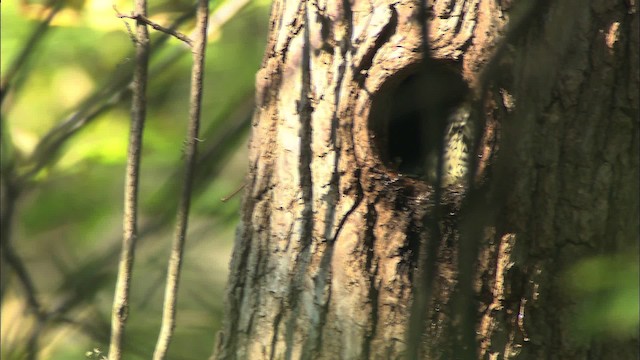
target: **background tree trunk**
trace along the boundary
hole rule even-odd
[[[453,359],[454,295],[458,290],[460,259],[458,230],[461,210],[475,225],[478,248],[472,254],[476,318],[477,352],[481,358],[631,359],[637,357],[636,342],[594,341],[584,344],[572,340],[569,324],[575,313],[575,300],[560,281],[568,267],[584,256],[637,249],[638,223],[638,16],[633,2],[603,0],[586,3],[578,0],[523,2],[512,8],[510,0],[444,1],[430,1],[429,48],[440,69],[425,76],[434,94],[447,90],[454,79],[462,79],[471,90],[477,118],[483,119],[472,193],[477,202],[464,200],[465,187],[457,184],[442,191],[442,238],[438,240],[437,268],[422,357]],[[216,356],[221,359],[306,358],[338,359],[401,358],[405,354],[406,332],[412,302],[419,247],[429,240],[423,219],[433,206],[435,192],[429,182],[399,171],[388,145],[395,140],[385,116],[386,102],[422,60],[418,1],[319,1],[275,0],[272,8],[270,34],[263,64],[256,78],[257,104],[250,147],[250,164],[242,214],[230,270],[225,324],[220,336]]]

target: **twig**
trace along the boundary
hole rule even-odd
[[[118,18],[125,18],[135,20],[143,23],[150,26],[156,30],[172,36],[184,42],[190,46],[193,46],[191,38],[184,34],[176,30],[171,28],[167,28],[159,24],[154,22],[141,13],[137,12],[136,13],[132,12],[128,15],[126,14],[120,13],[114,3],[113,8]]]
[[[11,87],[14,77],[16,76],[23,65],[26,64],[29,57],[34,54],[34,49],[39,42],[43,39],[46,32],[49,28],[49,24],[62,7],[64,1],[56,0],[51,0],[46,6],[46,8],[51,8],[46,18],[39,24],[26,42],[26,44],[7,70],[0,82],[0,105],[4,100]]]
[[[10,242],[10,237],[12,228],[13,218],[15,214],[15,205],[16,201],[19,196],[19,191],[10,177],[11,173],[11,169],[2,169],[8,172],[1,175],[2,185],[3,197],[0,221],[0,247],[3,260],[13,269],[24,289],[28,307],[37,315],[40,311],[40,304],[36,297],[33,283],[21,259],[15,252]]]
[[[176,317],[176,309],[179,281],[188,224],[188,219],[195,168],[197,157],[197,151],[202,99],[205,54],[207,38],[207,25],[209,13],[208,0],[199,0],[196,18],[196,25],[197,33],[195,37],[195,45],[192,50],[193,60],[191,83],[189,121],[187,136],[187,145],[185,151],[185,167],[184,180],[180,202],[178,209],[176,229],[169,262],[163,309],[162,325],[154,353],[153,360],[160,360],[165,359],[175,327]]]
[[[70,138],[99,115],[120,101],[125,93],[129,91],[130,80],[132,75],[133,68],[128,66],[122,66],[110,79],[108,83],[84,100],[74,112],[44,135],[38,143],[33,154],[25,163],[34,165],[27,166],[28,170],[20,177],[21,181],[26,183],[30,177],[52,162],[61,147]],[[168,61],[164,61],[151,70],[151,75],[160,72],[167,67],[175,63],[177,58],[185,52],[179,51],[169,57]],[[191,9],[175,20],[170,28],[176,28],[194,15],[195,9]],[[151,51],[158,49],[165,44],[170,35],[165,35],[152,45]]]
[[[223,202],[227,202],[228,201],[236,195],[242,190],[245,188],[246,184],[244,183],[240,186],[230,194],[220,200]]]
[[[13,173],[17,178],[10,181],[17,186],[18,193],[10,203],[15,204],[18,200],[19,194],[23,193],[31,177],[53,162],[59,149],[74,135],[100,115],[118,103],[130,89],[131,68],[123,65],[109,81],[80,104],[75,111],[48,132],[39,142],[32,156],[20,163],[29,164],[26,171],[15,175],[12,168],[7,167],[7,162],[3,163],[1,173],[3,186],[7,186]],[[76,294],[55,309],[45,312],[37,296],[37,290],[24,262],[11,245],[11,224],[15,211],[14,205],[9,206],[9,198],[3,196],[0,244],[2,261],[15,273],[20,284],[23,288],[28,308],[38,320],[48,324],[55,321],[74,309],[76,304],[80,303],[76,298],[82,294]],[[226,134],[218,139],[216,149],[225,149],[228,138],[235,139],[248,122],[243,114],[241,121],[235,121],[230,134]],[[176,59],[185,53],[181,49],[165,57],[151,70],[151,74],[159,72],[174,64]],[[170,28],[175,28],[192,17],[195,10],[195,6],[175,20]],[[155,222],[142,229],[138,236],[160,229],[163,222]],[[213,21],[209,31],[214,31],[232,17],[225,11],[221,21]],[[31,48],[42,36],[42,23],[27,43]],[[164,44],[169,35],[165,34],[152,44],[152,49],[156,49]],[[114,246],[113,255],[101,261],[109,261],[117,256],[117,250]],[[1,296],[5,294],[4,290],[7,283],[3,280]],[[38,344],[32,333],[31,338],[32,344]],[[51,19],[56,12],[53,10],[48,15]],[[14,77],[7,74],[2,81]],[[238,11],[243,7],[235,7],[233,11]],[[3,96],[8,88],[3,88]],[[5,129],[1,129],[0,134],[4,134]],[[31,54],[24,50],[20,53]],[[215,13],[222,11],[222,6]],[[52,4],[58,0],[52,0]]]
[[[214,33],[232,18],[236,14],[248,4],[250,3],[250,0],[236,0],[232,1],[225,1],[220,5],[216,7],[215,11],[209,18],[208,25],[208,29],[207,33],[209,37]],[[194,30],[194,34],[195,32],[198,30]]]
[[[101,104],[92,105],[88,113],[82,112],[76,112],[67,120],[46,135],[38,144],[30,161],[33,166],[29,167],[27,171],[19,176],[23,184],[28,184],[29,180],[41,170],[52,163],[57,157],[59,149],[74,135],[99,116],[118,103],[125,91],[117,92],[114,97]]]
[[[32,279],[22,259],[15,251],[10,241],[13,218],[15,214],[15,205],[20,193],[12,178],[11,178],[13,171],[8,169],[2,170],[10,170],[6,173],[2,174],[3,195],[3,201],[0,220],[0,251],[2,260],[8,264],[16,275],[24,290],[27,309],[35,316],[36,324],[32,329],[27,344],[27,359],[35,359],[39,350],[39,340],[42,328],[47,318],[47,314],[37,297],[35,287]]]
[[[61,146],[81,129],[92,121],[101,113],[117,103],[128,90],[131,69],[127,67],[112,76],[109,83],[89,96],[74,112],[47,133],[38,143],[32,156],[23,163],[32,164],[24,175],[20,176],[20,182],[26,182],[40,170],[51,163]],[[176,63],[176,60],[185,53],[181,49],[162,59],[160,63],[152,67],[151,74],[157,73]],[[195,9],[191,9],[173,22],[171,29],[174,29],[192,17]],[[222,6],[214,11],[214,16],[221,17],[227,22],[231,17],[226,6]],[[155,42],[152,46],[152,51],[163,45],[170,35],[166,34]],[[212,21],[212,26],[208,31],[214,31],[225,24],[221,21],[217,22]],[[232,10],[239,11],[243,7],[236,7]],[[221,15],[216,15],[220,12],[225,12]],[[102,104],[106,100],[107,104]]]
[[[108,359],[113,360],[120,360],[122,356],[122,344],[124,336],[124,330],[129,310],[129,296],[137,233],[138,188],[143,129],[146,115],[146,93],[149,56],[149,36],[147,25],[138,19],[136,26],[136,64],[133,81],[133,93],[131,115],[131,125],[125,184],[124,214],[123,225],[123,240],[112,312],[112,325],[111,340]],[[146,15],[147,9],[147,0],[135,0],[135,11],[142,15]]]
[[[36,291],[32,279],[27,270],[27,269],[22,260],[16,253],[11,245],[7,241],[2,241],[2,259],[13,269],[24,290],[28,309],[38,318],[45,317],[40,303],[36,295]],[[9,227],[8,225],[3,223],[3,227]]]

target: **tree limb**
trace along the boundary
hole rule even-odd
[[[146,95],[149,54],[149,36],[147,24],[138,19],[136,26],[136,66],[134,71],[132,107],[131,112],[131,125],[125,183],[125,191],[123,228],[123,240],[112,312],[112,325],[111,340],[109,352],[109,360],[120,360],[122,356],[122,344],[124,336],[124,330],[129,310],[129,296],[137,235],[138,186],[139,182],[139,173],[144,123],[146,115]],[[147,0],[135,0],[135,6],[136,12],[145,16],[147,12]]]
[[[173,242],[168,268],[161,329],[153,356],[153,360],[161,360],[166,358],[169,345],[175,328],[176,316],[176,309],[179,281],[188,224],[188,219],[195,168],[197,157],[197,151],[202,101],[205,53],[207,40],[207,25],[209,12],[208,5],[208,0],[199,0],[196,21],[196,29],[195,43],[192,50],[193,60],[191,83],[189,121],[185,152],[185,164],[184,179],[178,212],[175,236]]]

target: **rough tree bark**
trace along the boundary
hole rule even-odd
[[[637,357],[635,342],[595,341],[586,344],[573,341],[568,327],[576,302],[564,288],[559,276],[581,257],[638,248],[638,19],[635,1],[611,0],[578,1],[429,0],[428,42],[432,58],[467,84],[481,126],[471,193],[479,201],[465,199],[465,188],[457,185],[442,189],[442,238],[437,240],[438,257],[433,292],[421,357],[451,359],[455,353],[453,297],[458,290],[460,237],[456,228],[467,218],[478,246],[471,258],[478,359],[632,359]],[[433,185],[419,178],[400,172],[389,146],[397,135],[381,114],[385,103],[422,60],[418,1],[274,0],[266,55],[256,79],[257,104],[250,147],[250,163],[240,225],[231,264],[224,326],[214,356],[221,359],[305,358],[335,359],[400,358],[406,355],[406,330],[412,302],[419,247],[430,241],[423,217],[434,207]],[[430,87],[446,89],[448,80],[435,74]]]

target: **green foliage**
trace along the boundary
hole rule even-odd
[[[567,274],[565,280],[577,307],[573,325],[575,335],[578,340],[587,341],[591,338],[601,336],[616,338],[627,339],[637,336],[640,316],[640,273],[636,249],[625,255],[593,257],[579,262],[573,266]]]
[[[39,37],[5,93],[3,88],[1,147],[3,193],[12,184],[17,198],[9,240],[33,280],[36,296],[46,311],[54,312],[40,338],[40,354],[46,358],[100,358],[108,348],[110,312],[122,230],[123,185],[129,126],[129,93],[126,86],[130,80],[134,47],[122,19],[116,18],[111,2],[91,0],[65,2]],[[257,0],[244,7],[211,36],[207,51],[200,151],[184,271],[179,298],[178,323],[170,355],[182,359],[199,359],[208,357],[221,319],[224,282],[239,208],[239,195],[226,202],[219,201],[242,185],[246,163],[245,145],[252,108],[254,75],[260,63],[266,38],[268,3]],[[142,159],[140,237],[134,273],[133,305],[127,335],[127,358],[149,358],[159,331],[166,264],[182,176],[182,146],[186,130],[191,60],[187,46],[152,30],[152,53],[147,103],[148,110]],[[24,288],[3,258],[2,287],[2,359],[15,359],[23,357],[35,318],[27,309]],[[1,66],[3,80],[41,21],[45,18],[51,3],[9,2],[2,5]],[[162,1],[149,3],[150,18],[166,26],[192,9],[192,1]],[[194,19],[188,19],[177,29],[187,35],[192,29]],[[119,11],[126,14],[131,10],[129,2],[115,1]],[[225,5],[225,1],[212,3],[213,11]],[[80,114],[81,121],[73,122],[73,114]]]

